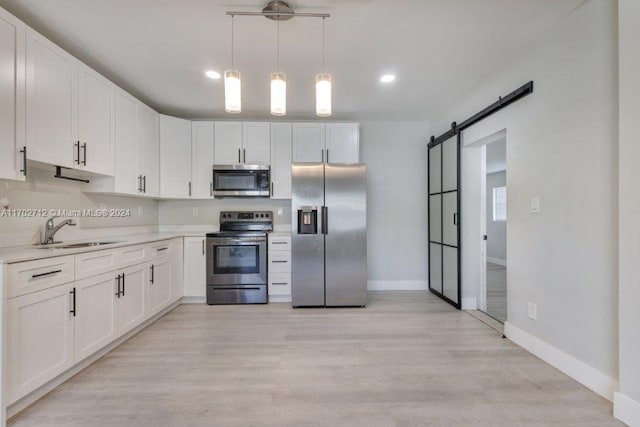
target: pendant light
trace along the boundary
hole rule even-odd
[[[322,70],[323,72],[316,75],[316,115],[320,117],[326,117],[331,116],[332,112],[331,101],[331,88],[332,82],[331,75],[324,72],[325,64],[325,19],[323,16],[322,21]]]
[[[284,116],[286,113],[286,75],[280,72],[279,50],[279,19],[277,22],[277,72],[271,73],[271,98],[270,111],[273,116]]]
[[[240,72],[234,69],[234,53],[233,49],[234,45],[234,17],[232,14],[231,49],[231,69],[225,70],[224,75],[225,97],[225,111],[229,113],[241,113],[241,79]]]

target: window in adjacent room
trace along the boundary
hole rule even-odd
[[[506,195],[506,186],[499,187],[493,187],[493,221],[506,221],[507,212]]]

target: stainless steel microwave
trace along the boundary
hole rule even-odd
[[[269,189],[270,185],[270,167],[267,165],[253,165],[237,164],[235,165],[213,165],[213,193],[215,197],[269,197],[270,193]]]

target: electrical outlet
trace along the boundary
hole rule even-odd
[[[199,209],[196,207],[195,206],[192,210],[192,214],[194,218],[195,217],[199,216]]]
[[[537,320],[537,306],[535,303],[529,302],[528,305],[528,317],[533,320]]]
[[[283,207],[279,207],[277,210],[277,215],[279,216],[283,216],[284,214],[284,209]]]
[[[142,205],[138,205],[138,216],[143,216],[144,214],[144,210]]]

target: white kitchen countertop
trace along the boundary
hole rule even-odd
[[[87,241],[116,241],[117,243],[97,247],[93,246],[78,248],[63,249],[55,247],[56,245],[41,250],[42,246],[35,245],[0,248],[0,263],[5,264],[28,261],[47,258],[104,250],[133,245],[149,243],[175,238],[196,236],[197,237],[205,235],[206,231],[200,232],[190,231],[192,232],[177,231],[173,232],[156,232],[105,237],[75,241],[66,241],[62,244],[68,244],[79,243]]]

